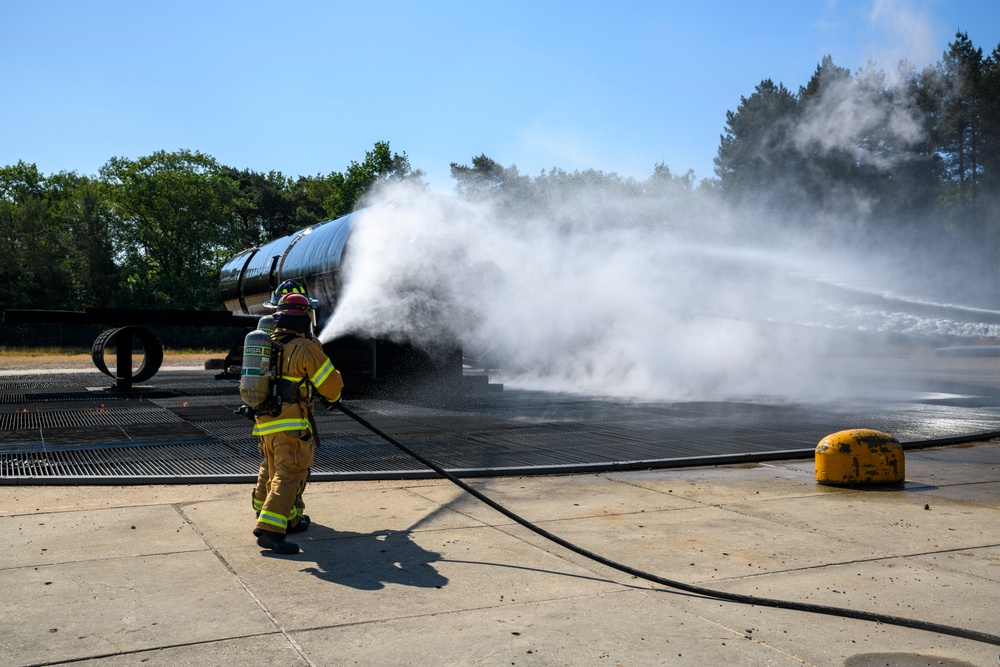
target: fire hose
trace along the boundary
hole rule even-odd
[[[612,560],[574,544],[534,524],[498,503],[396,439],[382,431],[338,401],[331,405],[370,431],[482,502],[529,530],[568,550],[613,569],[663,586],[710,598],[745,604],[848,618],[909,628],[972,640],[1000,647],[1000,636],[932,622],[854,609],[777,599],[720,591],[678,581],[652,574]]]

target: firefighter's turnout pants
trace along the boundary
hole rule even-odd
[[[259,437],[259,450],[262,460],[258,475],[258,481],[253,493],[253,505],[258,514],[257,528],[282,533],[295,526],[303,514],[305,505],[302,498],[314,454],[314,442],[310,430],[281,431]]]

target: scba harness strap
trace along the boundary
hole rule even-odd
[[[277,379],[275,393],[280,410],[280,403],[307,402],[302,399],[300,388],[308,379],[304,377],[300,378],[284,374],[284,346],[290,341],[299,336],[297,333],[286,333],[276,338],[275,343],[278,353],[278,362],[276,375]]]
[[[300,335],[292,332],[272,336],[271,356],[275,379],[270,387],[266,401],[255,408],[247,405],[242,406],[237,412],[254,422],[258,416],[267,416],[276,417],[281,413],[283,404],[292,403],[307,403],[312,394],[303,399],[300,391],[303,384],[309,379],[283,375],[284,357],[284,346]],[[280,420],[263,425],[256,425],[254,429],[255,436],[270,431],[286,430],[290,425],[283,423],[290,420]]]

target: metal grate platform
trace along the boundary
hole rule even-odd
[[[872,428],[894,434],[903,444],[930,444],[968,437],[993,437],[1000,431],[1000,388],[978,381],[967,384],[950,382],[936,393],[914,392],[890,400],[829,403],[713,402],[643,403],[514,390],[405,401],[373,400],[351,402],[351,408],[441,466],[463,476],[618,470],[811,457],[817,442],[830,433],[847,428]],[[211,371],[162,371],[150,385],[125,393],[87,386],[98,381],[93,374],[0,377],[0,484],[12,484],[252,482],[260,459],[249,422],[233,413],[240,403],[236,381],[215,379]],[[434,474],[339,412],[318,411],[317,420],[321,440],[311,477],[316,480],[426,477]]]

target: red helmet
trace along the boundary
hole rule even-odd
[[[312,309],[312,307],[309,299],[303,295],[298,293],[288,293],[281,297],[278,302],[276,310],[279,314],[295,316],[304,316],[309,314]]]

